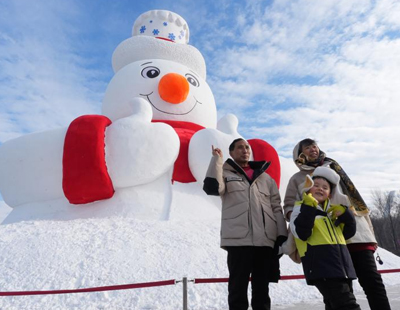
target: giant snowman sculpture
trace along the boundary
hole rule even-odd
[[[13,210],[4,223],[30,219],[69,219],[90,217],[121,216],[143,219],[168,219],[177,207],[184,216],[197,217],[217,212],[220,204],[218,198],[206,196],[201,187],[211,155],[211,145],[220,147],[227,156],[228,146],[235,139],[242,136],[237,132],[238,120],[235,115],[227,115],[217,122],[216,107],[212,92],[206,81],[206,66],[201,53],[189,44],[189,28],[184,19],[175,13],[162,10],[153,10],[143,14],[135,21],[131,37],[121,43],[113,53],[112,63],[115,74],[107,87],[102,106],[102,115],[84,115],[74,120],[69,127],[27,135],[5,142],[0,148],[0,191],[5,201]],[[256,138],[248,141],[252,148],[254,159],[272,161],[268,173],[280,184],[280,166],[277,152],[266,142]],[[192,195],[193,204],[182,206],[180,201],[187,201],[187,195]]]

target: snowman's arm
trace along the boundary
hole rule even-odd
[[[64,128],[49,131],[30,134],[4,143],[0,148],[0,191],[6,203],[12,207],[34,202],[49,201],[65,197],[72,203],[77,204],[86,203],[111,197],[115,191],[108,173],[105,161],[104,135],[105,129],[111,122],[107,117],[96,115],[86,115],[78,118],[72,122],[68,129]]]
[[[212,145],[222,150],[222,152],[227,158],[229,155],[229,146],[234,139],[241,137],[237,131],[238,119],[232,114],[228,114],[219,121],[217,129],[211,128],[206,128],[195,133],[190,141],[189,150],[189,166],[192,173],[196,180],[201,184],[204,179],[209,166],[211,149]]]
[[[179,139],[173,128],[166,124],[151,122],[152,112],[150,104],[142,98],[136,98],[131,102],[132,114],[127,117],[119,119],[112,123],[106,116],[83,116],[75,120],[68,130],[64,147],[63,172],[63,187],[65,195],[72,204],[83,204],[112,197],[115,189],[126,188],[151,183],[171,170],[179,152]]]
[[[77,118],[69,125],[65,138],[62,164],[63,166],[63,176],[62,185],[65,196],[71,204],[83,204],[112,197],[114,193],[114,188],[110,176],[109,176],[105,159],[105,145],[104,140],[106,127],[112,123],[107,117],[99,115],[86,115]]]
[[[239,138],[242,136],[237,132],[238,120],[236,116],[232,114],[226,114],[218,123],[217,129],[207,128],[199,131],[192,137],[189,148],[189,162],[190,168],[196,180],[201,182],[204,178],[207,170],[211,145],[220,148],[224,154],[229,155],[229,146],[235,138]],[[270,161],[271,164],[266,172],[274,179],[279,189],[281,175],[279,158],[277,152],[270,144],[263,140],[259,139],[250,139],[248,141],[252,149],[253,161]]]
[[[66,127],[53,130],[29,134],[6,142],[0,146],[0,191],[6,203],[11,207],[16,207],[27,203],[53,200],[64,197],[62,189],[62,168],[63,144],[66,132]]]
[[[251,147],[253,155],[254,161],[266,161],[271,163],[269,167],[266,172],[274,179],[278,187],[280,186],[281,170],[280,162],[278,154],[274,147],[273,147],[267,142],[263,140],[259,139],[250,139],[247,140]]]

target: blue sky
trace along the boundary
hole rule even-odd
[[[133,22],[141,13],[153,9],[165,9],[178,13],[188,22],[190,30],[190,43],[201,51],[207,63],[207,80],[215,96],[219,117],[231,112],[239,117],[239,131],[245,138],[262,138],[275,146],[281,156],[290,158],[294,144],[306,137],[315,138],[323,150],[343,166],[364,195],[368,196],[372,189],[400,190],[400,121],[400,3],[396,1],[337,0],[311,1],[282,0],[278,1],[209,1],[137,1],[39,1],[17,0],[0,2],[0,143],[27,133],[67,126],[76,117],[85,114],[99,114],[105,89],[112,76],[111,55],[118,44],[130,36]]]

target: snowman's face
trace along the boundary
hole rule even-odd
[[[148,101],[153,108],[153,120],[170,120],[191,122],[205,127],[212,128],[216,128],[216,108],[214,98],[212,92],[205,80],[182,64],[165,60],[155,59],[153,60],[137,61],[126,66],[116,73],[108,86],[103,100],[102,113],[107,116],[113,121],[128,116],[132,113],[130,107],[130,103],[133,98],[140,97]]]

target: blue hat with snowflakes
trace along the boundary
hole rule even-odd
[[[176,61],[188,67],[197,73],[205,79],[206,73],[206,68],[204,59],[200,52],[193,46],[188,45],[189,39],[189,28],[185,20],[179,15],[173,12],[162,10],[151,10],[140,15],[134,23],[132,30],[132,36],[118,45],[112,56],[112,61],[114,72],[118,71],[125,66],[132,62],[150,59],[162,59]]]

